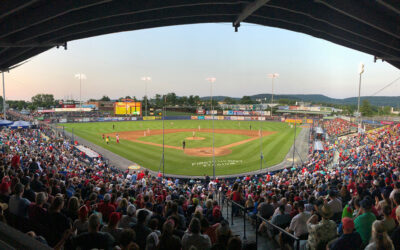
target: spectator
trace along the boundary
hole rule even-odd
[[[307,244],[310,250],[315,250],[324,249],[327,243],[336,237],[337,234],[336,229],[336,223],[329,219],[334,215],[330,209],[327,205],[323,205],[318,209],[318,213],[322,218],[320,222],[318,222],[318,216],[315,214],[309,218],[307,222],[307,226],[309,234]]]
[[[291,221],[289,228],[290,232],[294,233],[295,236],[301,239],[307,239],[308,237],[307,222],[311,215],[307,212],[304,211],[304,202],[299,200],[298,204],[298,208],[299,212]]]
[[[382,221],[383,224],[386,232],[389,234],[387,235],[391,235],[394,230],[396,226],[396,222],[395,221],[391,216],[391,207],[386,205],[386,206],[383,207],[383,213],[384,217]]]
[[[361,201],[361,210],[358,212],[359,216],[354,220],[355,226],[355,228],[360,235],[364,244],[367,245],[371,237],[372,224],[376,219],[375,215],[371,212],[372,206],[372,202],[369,198],[365,198],[365,199]]]
[[[398,225],[395,229],[391,235],[391,239],[393,243],[396,250],[400,250],[400,226],[398,223]],[[400,220],[400,208],[397,208],[396,211],[396,215],[397,221],[399,224]]]
[[[28,208],[30,204],[29,200],[25,198],[22,198],[24,191],[24,186],[20,183],[18,183],[15,187],[14,192],[15,190],[15,194],[11,196],[9,203],[9,212],[19,217],[24,218],[28,218]]]
[[[146,245],[146,240],[149,234],[152,232],[150,228],[145,225],[146,219],[148,215],[148,214],[147,210],[140,210],[137,217],[137,223],[133,228],[135,232],[136,236],[136,243],[139,245],[140,249],[145,249]]]
[[[361,249],[362,243],[361,237],[360,237],[359,233],[354,230],[354,222],[351,218],[345,217],[342,220],[342,222],[343,234],[331,244],[329,249],[332,250],[343,250],[348,249],[357,250]]]
[[[109,233],[103,232],[99,232],[100,222],[100,217],[96,214],[92,214],[89,218],[89,232],[80,234],[72,239],[73,244],[72,244],[74,249],[78,248],[85,249],[91,249],[95,248],[99,249],[112,250],[115,241],[113,237]]]
[[[48,242],[50,246],[54,247],[62,238],[64,234],[67,230],[71,229],[71,223],[69,219],[60,212],[63,208],[64,204],[64,200],[62,196],[57,196],[54,200],[50,207],[47,220],[47,224],[49,228],[50,235],[48,239]]]
[[[202,250],[206,250],[210,248],[211,246],[211,241],[208,235],[202,235],[200,230],[201,230],[200,220],[196,218],[193,218],[190,223],[189,227],[189,231],[183,236],[182,241],[182,250],[188,250],[193,246],[197,248],[195,249]]]
[[[122,232],[122,229],[117,227],[118,224],[120,219],[120,213],[116,212],[112,212],[110,215],[107,225],[102,227],[101,231],[104,232],[111,234],[118,243]]]
[[[111,200],[111,196],[110,194],[106,194],[105,193],[103,202],[102,202],[97,205],[98,209],[98,213],[99,211],[102,215],[102,217],[103,221],[108,222],[108,221],[110,214],[116,210],[114,205],[110,202]]]
[[[153,231],[147,236],[146,243],[146,250],[156,250],[159,243],[159,238],[161,234],[161,233],[158,229],[158,220],[156,219],[151,219],[149,223],[149,228]]]
[[[76,231],[78,235],[88,231],[89,230],[88,213],[89,210],[86,205],[84,205],[80,207],[78,214],[78,219],[75,220],[73,224],[73,229],[76,230]]]
[[[392,242],[385,229],[384,225],[382,221],[375,221],[372,225],[372,235],[370,243],[366,246],[365,250],[378,250],[382,249],[389,250],[393,250],[395,249]]]
[[[162,232],[158,246],[158,250],[181,249],[181,242],[179,238],[173,234],[174,224],[173,220],[168,220],[164,223],[163,228],[163,232]]]
[[[119,227],[123,229],[130,228],[132,228],[137,222],[135,215],[136,213],[136,207],[133,205],[129,205],[127,209],[127,214],[122,216],[122,217],[119,223]]]
[[[43,223],[47,218],[47,210],[44,206],[47,200],[47,194],[43,192],[39,192],[36,196],[36,201],[35,203],[31,203],[28,208],[28,212],[29,218],[32,223],[43,224]]]

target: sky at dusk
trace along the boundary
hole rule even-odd
[[[361,95],[370,95],[400,76],[400,71],[386,62],[374,63],[373,56],[340,46],[305,34],[274,28],[244,23],[236,34],[230,24],[199,24],[167,27],[112,34],[69,42],[68,49],[52,49],[33,58],[27,63],[5,75],[6,85],[6,99],[21,99],[30,100],[31,96],[40,93],[52,93],[56,99],[79,98],[79,80],[73,76],[77,73],[83,73],[87,76],[82,85],[82,99],[97,98],[106,95],[113,99],[128,95],[140,98],[145,94],[144,82],[139,79],[143,76],[149,76],[153,79],[148,84],[148,95],[163,94],[174,92],[178,95],[191,95],[208,96],[210,92],[210,85],[205,79],[210,76],[217,77],[213,89],[213,95],[226,95],[236,97],[271,92],[271,80],[266,77],[270,73],[279,73],[281,77],[275,82],[274,93],[281,94],[322,94],[336,98],[352,97],[358,95],[358,66],[361,61],[365,64],[365,72],[362,76],[362,88]],[[378,95],[400,96],[400,81],[383,91]]]

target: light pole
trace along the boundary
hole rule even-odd
[[[209,82],[210,82],[210,98],[211,104],[210,102],[211,107],[212,125],[212,133],[213,137],[212,146],[213,164],[213,178],[215,181],[215,143],[214,126],[214,114],[213,110],[212,93],[212,88],[213,84],[216,80],[216,78],[214,77],[210,77],[205,79]]]
[[[362,75],[364,71],[364,64],[362,63],[360,63],[359,68],[359,72],[358,70],[359,76],[359,85],[358,98],[358,102],[357,115],[359,120],[358,123],[358,132],[360,132],[361,126],[361,121],[360,104],[360,99],[361,85],[361,81]]]
[[[81,87],[82,79],[85,80],[87,79],[85,74],[81,73],[77,73],[76,75],[75,73],[75,78],[78,78],[80,83],[80,88],[79,101],[80,109],[82,112],[82,107],[81,92]]]
[[[163,178],[165,178],[165,171],[164,166],[165,166],[164,149],[165,144],[164,131],[164,124],[166,108],[166,97],[167,97],[165,94],[164,99],[164,104],[162,115],[163,115],[162,120],[163,136],[163,143],[162,160],[162,164]]]
[[[146,100],[145,105],[145,112],[146,116],[148,116],[147,107],[148,98],[147,97],[147,82],[150,81],[151,81],[151,77],[145,76],[146,77],[142,77],[141,80],[145,81],[145,96]]]
[[[4,75],[4,71],[2,71],[2,75],[3,91],[3,120],[6,120],[6,106],[5,91],[5,82]]]
[[[274,101],[273,99],[274,89],[274,79],[279,77],[279,74],[277,73],[270,73],[272,74],[268,74],[268,78],[271,78],[272,80],[272,85],[271,100],[271,114],[270,114],[272,117],[272,105]]]

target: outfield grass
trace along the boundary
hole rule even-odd
[[[162,129],[162,121],[133,121],[128,122],[79,123],[71,124],[61,124],[68,131],[73,131],[77,135],[96,144],[101,146],[146,168],[158,171],[161,162],[162,152],[162,148],[155,146],[124,140],[120,140],[120,144],[116,144],[113,137],[110,144],[106,145],[102,138],[102,134],[123,131],[145,130]],[[281,162],[288,152],[293,142],[293,135],[294,129],[289,127],[287,123],[271,122],[243,121],[215,121],[215,129],[249,129],[251,124],[252,130],[258,130],[262,127],[263,131],[276,131],[277,133],[267,136],[262,139],[263,167],[272,166]],[[260,141],[258,139],[232,148],[232,154],[216,157],[216,174],[219,175],[241,173],[260,169]],[[187,155],[181,150],[165,148],[165,172],[170,174],[193,175],[212,175],[212,158],[191,156]],[[201,120],[191,120],[189,121],[165,121],[165,129],[198,128],[211,128],[212,121]],[[215,145],[224,145],[247,138],[249,137],[241,135],[215,134]],[[165,134],[165,144],[172,145],[181,146],[181,136],[186,137],[192,136],[191,132],[187,133]],[[208,133],[204,133],[205,140],[199,142],[202,147],[212,146],[212,135]],[[149,136],[140,138],[142,140],[148,140],[159,144],[163,136]],[[300,132],[301,128],[297,128],[297,134]],[[111,129],[114,123],[115,129]],[[195,135],[199,136],[200,132]]]

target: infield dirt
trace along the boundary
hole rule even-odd
[[[223,156],[232,153],[231,148],[257,139],[260,137],[260,132],[257,130],[226,129],[215,129],[214,132],[221,134],[236,134],[250,136],[251,138],[233,143],[219,147],[215,147],[214,150],[215,156]],[[155,143],[138,140],[140,138],[145,136],[158,135],[163,133],[163,129],[159,129],[155,130],[146,130],[128,131],[111,133],[105,134],[114,138],[117,133],[121,139],[129,140],[138,143],[162,147],[162,144]],[[184,150],[180,147],[168,145],[164,147],[179,150],[183,150],[185,154],[194,156],[203,157],[212,157],[213,151],[212,147],[191,148],[187,148]],[[211,129],[165,129],[164,134],[176,133],[183,132],[202,132],[211,133],[214,131]],[[263,131],[262,134],[263,137],[276,133],[275,131]]]

